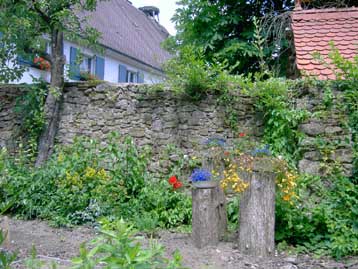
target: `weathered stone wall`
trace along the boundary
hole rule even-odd
[[[139,145],[151,145],[156,153],[171,143],[177,146],[189,153],[209,137],[221,137],[231,140],[234,135],[230,128],[226,127],[224,123],[225,114],[223,107],[218,106],[216,100],[211,96],[197,103],[177,97],[167,91],[153,92],[149,93],[146,87],[135,85],[113,85],[106,84],[95,87],[82,86],[68,87],[65,92],[61,121],[59,128],[58,139],[61,143],[71,143],[76,135],[84,135],[99,139],[103,142],[109,132],[115,131],[123,135],[131,135]],[[240,116],[238,124],[242,131],[257,125],[251,98],[243,97],[237,105],[237,110]]]
[[[76,136],[86,136],[99,139],[102,143],[106,143],[106,137],[110,132],[115,131],[123,135],[130,135],[135,139],[138,145],[150,145],[155,153],[159,153],[169,144],[175,145],[189,154],[196,150],[209,137],[222,137],[229,141],[234,138],[234,134],[229,127],[225,125],[225,107],[219,106],[214,96],[209,96],[200,102],[194,102],[185,98],[176,96],[169,91],[149,91],[146,85],[112,84],[105,84],[93,86],[84,83],[68,85],[65,91],[57,140],[61,143],[66,144],[71,143]],[[351,174],[353,157],[350,132],[346,124],[346,116],[337,108],[341,102],[339,93],[335,93],[334,104],[330,109],[323,107],[323,101],[322,91],[315,89],[309,89],[301,93],[296,102],[298,108],[306,108],[313,113],[309,119],[301,125],[300,129],[305,135],[301,143],[303,157],[299,164],[300,171],[315,174],[327,173],[334,167],[341,165],[347,174]],[[22,92],[16,86],[2,86],[0,90],[0,146],[13,146],[19,120],[14,110],[16,99]],[[259,137],[262,130],[262,124],[254,109],[253,100],[246,96],[240,96],[236,105],[239,117],[237,125],[240,131],[250,132]]]
[[[3,87],[0,86],[0,147],[4,147],[12,149],[15,147],[15,142],[13,138],[17,133],[18,128],[20,121],[19,117],[15,111],[16,102],[17,98],[23,94],[23,90],[22,90],[17,86],[7,85]]]
[[[299,168],[301,172],[318,175],[326,174],[328,175],[336,169],[342,169],[345,174],[351,175],[353,167],[353,150],[350,131],[348,127],[348,119],[342,108],[343,96],[341,92],[334,91],[332,100],[325,104],[324,91],[312,88],[304,92],[297,100],[297,107],[306,109],[311,112],[311,116],[300,127],[300,131],[304,132],[304,137],[300,144],[303,156],[299,163]]]

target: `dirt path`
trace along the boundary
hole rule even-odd
[[[358,257],[352,258],[345,262],[337,262],[325,259],[319,260],[315,260],[307,256],[294,257],[290,257],[282,255],[268,259],[260,259],[241,255],[232,242],[222,242],[216,247],[210,247],[199,250],[192,245],[191,239],[189,234],[174,233],[164,231],[159,234],[158,241],[166,247],[167,254],[171,255],[175,250],[179,250],[183,258],[185,266],[191,269],[280,269],[314,269],[323,268],[332,269],[337,268],[358,269]],[[9,219],[10,235],[10,244],[9,249],[19,251],[19,256],[20,260],[16,263],[16,268],[22,268],[23,259],[29,255],[31,251],[32,245],[36,246],[38,256],[48,264],[54,262],[58,265],[58,269],[70,268],[70,259],[78,254],[78,250],[81,243],[86,242],[95,237],[95,233],[93,229],[83,227],[79,227],[72,229],[58,229],[50,227],[45,222],[39,221],[25,221]],[[46,268],[51,268],[49,264]]]

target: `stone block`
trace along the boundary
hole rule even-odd
[[[300,160],[298,165],[300,173],[306,173],[314,175],[320,175],[321,170],[321,166],[320,162],[307,160],[308,159],[302,159],[304,160]]]
[[[300,126],[300,130],[304,133],[310,136],[315,136],[321,134],[323,134],[325,131],[325,126],[322,124],[315,122],[308,122],[310,123],[301,124]]]

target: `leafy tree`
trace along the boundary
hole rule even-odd
[[[64,82],[64,67],[65,61],[63,53],[63,45],[64,35],[71,40],[85,45],[96,44],[99,34],[95,29],[87,25],[85,11],[92,11],[96,8],[97,0],[2,0],[0,6],[0,26],[1,38],[0,55],[1,59],[0,64],[0,81],[8,82],[20,78],[26,69],[17,62],[17,56],[32,55],[32,60],[34,55],[40,55],[50,63],[51,79],[45,105],[45,128],[40,138],[38,148],[39,152],[36,162],[37,166],[43,164],[47,159],[51,152],[56,132],[59,115],[60,102],[63,90]],[[44,39],[49,39],[51,46],[50,54],[44,53],[42,44]]]
[[[264,0],[182,0],[178,2],[180,6],[173,18],[177,28],[177,35],[167,42],[167,47],[174,50],[189,44],[203,48],[207,60],[212,61],[216,59],[222,60],[226,59],[235,72],[245,72],[259,68],[257,61],[259,52],[253,43],[254,33],[253,17],[261,17],[272,11],[277,12],[288,9],[293,6],[293,0],[274,0],[270,1]]]
[[[233,73],[244,73],[259,70],[261,58],[260,52],[254,42],[255,36],[254,18],[263,19],[263,34],[267,41],[264,52],[266,57],[266,62],[277,62],[285,67],[290,55],[293,55],[293,49],[289,42],[292,37],[286,29],[290,26],[290,13],[294,7],[295,1],[291,0],[181,0],[177,3],[181,6],[177,9],[176,13],[172,19],[176,23],[177,34],[166,41],[165,47],[174,52],[188,45],[192,45],[198,48],[203,49],[206,60],[210,62],[221,61],[227,61],[228,65]],[[318,7],[337,7],[352,6],[357,0],[332,0],[328,1],[318,0],[302,0],[302,4],[304,8]]]

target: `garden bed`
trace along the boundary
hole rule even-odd
[[[329,259],[314,259],[308,256],[292,256],[281,254],[275,257],[262,259],[245,256],[240,254],[234,243],[229,241],[220,243],[217,247],[209,247],[199,250],[194,247],[189,234],[165,231],[158,233],[158,241],[166,247],[166,252],[169,257],[177,248],[183,257],[184,265],[191,269],[235,269],[240,268],[271,269],[289,269],[300,268],[305,269],[328,268],[341,268],[358,269],[358,257],[348,259],[344,261],[337,262]],[[22,268],[23,259],[29,256],[31,251],[32,245],[36,246],[38,257],[42,260],[49,264],[53,262],[57,263],[59,269],[70,268],[70,262],[71,258],[77,255],[80,244],[89,240],[96,235],[95,229],[84,227],[78,227],[71,229],[59,229],[48,226],[46,222],[38,221],[26,221],[10,219],[10,250],[19,250],[19,259],[16,263],[16,268]],[[148,243],[149,239],[143,239],[143,245]]]

